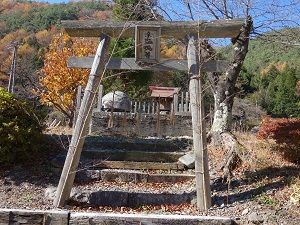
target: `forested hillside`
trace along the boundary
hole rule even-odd
[[[31,92],[38,84],[40,70],[43,66],[44,59],[44,55],[51,41],[53,36],[59,33],[61,29],[60,20],[96,19],[106,20],[110,18],[111,10],[110,6],[101,2],[74,2],[66,4],[50,4],[21,0],[2,0],[0,3],[0,85],[6,87],[8,83],[8,76],[12,59],[13,46],[18,43],[18,48],[17,67],[16,71],[17,75],[16,87],[18,94],[28,96]]]
[[[295,28],[291,29],[280,30],[265,34],[264,36],[250,40],[249,49],[238,84],[240,88],[240,96],[248,98],[265,109],[270,115],[278,117],[300,117],[300,48],[299,44],[300,40],[300,29]],[[231,46],[229,46],[220,50],[222,57],[227,58],[231,58]],[[293,42],[289,41],[289,37],[293,37]],[[298,38],[299,42],[295,42]]]
[[[261,72],[265,69],[271,64],[275,64],[279,62],[283,63],[286,62],[289,66],[298,68],[300,72],[300,48],[299,44],[289,41],[289,37],[293,36],[293,40],[298,39],[298,43],[300,42],[300,28],[297,29],[281,30],[277,32],[270,33],[261,38],[258,38],[250,41],[249,50],[245,63],[245,67],[249,72],[254,73]],[[300,74],[297,75],[300,77]]]

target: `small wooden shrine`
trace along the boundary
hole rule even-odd
[[[151,92],[150,98],[159,103],[159,111],[164,111],[169,112],[171,111],[174,98],[175,95],[178,95],[180,88],[178,87],[167,87],[153,86],[149,86],[149,88]]]

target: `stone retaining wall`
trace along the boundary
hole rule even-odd
[[[38,210],[6,209],[0,209],[0,225],[13,225],[17,224],[28,225],[230,225],[237,224],[232,219],[225,217],[197,216],[175,215],[155,215],[147,214],[149,215],[136,214],[92,213],[85,213],[66,211],[50,210],[46,211]]]
[[[12,209],[0,209],[0,225],[20,225],[18,224],[27,225],[67,225],[69,221],[69,212],[65,211],[51,210],[52,211],[34,210]]]
[[[190,116],[183,116],[175,115],[177,116],[165,115],[149,114],[127,113],[114,113],[112,114],[108,112],[94,112],[93,114],[91,128],[91,133],[101,133],[101,135],[115,135],[136,136],[140,137],[155,136],[161,136],[159,135],[176,137],[181,136],[192,136],[192,122]]]

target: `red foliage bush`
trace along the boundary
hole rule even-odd
[[[279,150],[283,152],[284,157],[290,161],[297,163],[300,163],[300,118],[277,118],[265,117],[262,122],[260,129],[257,135],[258,138],[266,139],[270,138],[276,141],[279,147]]]

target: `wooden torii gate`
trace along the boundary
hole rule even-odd
[[[193,146],[195,154],[195,170],[197,198],[197,207],[201,210],[207,210],[211,205],[211,195],[206,140],[204,107],[203,102],[202,77],[203,71],[210,72],[223,72],[229,64],[225,61],[211,61],[204,63],[200,62],[196,44],[199,38],[235,38],[238,36],[244,20],[239,19],[237,20],[224,20],[188,22],[190,21],[172,22],[161,21],[145,22],[138,21],[134,22],[125,22],[77,21],[63,21],[63,27],[70,36],[81,37],[100,37],[100,42],[95,57],[70,58],[69,63],[69,67],[86,68],[91,68],[91,70],[73,133],[66,160],[63,169],[57,190],[54,206],[59,207],[64,206],[65,202],[70,196],[83,145],[87,133],[92,111],[93,102],[105,70],[107,69],[130,70],[187,71],[190,75],[190,82],[189,86],[193,132]],[[164,59],[160,59],[160,37],[180,39],[184,39],[188,38],[187,55],[187,60]],[[120,38],[136,37],[136,57],[119,59],[115,58],[109,59],[108,54],[108,48],[111,38]]]

